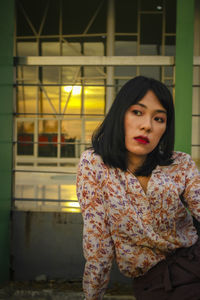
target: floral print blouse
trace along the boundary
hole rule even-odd
[[[124,172],[119,169],[106,166],[99,155],[94,154],[93,150],[87,150],[81,155],[77,176],[77,194],[82,212],[84,225],[83,238],[83,250],[86,261],[83,279],[83,287],[86,299],[91,300],[102,299],[109,280],[109,275],[113,258],[117,261],[119,269],[125,276],[134,277],[142,275],[160,261],[165,259],[167,253],[179,247],[189,247],[197,241],[198,237],[191,214],[200,222],[200,174],[195,164],[189,155],[181,152],[173,152],[174,162],[169,166],[157,166],[152,173],[145,193],[136,177],[130,171]]]

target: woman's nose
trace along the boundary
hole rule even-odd
[[[144,129],[146,131],[151,131],[152,129],[152,121],[150,117],[145,117],[143,120],[142,124],[141,125],[142,129]]]

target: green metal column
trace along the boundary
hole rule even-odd
[[[191,153],[192,113],[192,94],[193,72],[193,53],[194,31],[194,0],[177,0],[177,15],[176,38],[176,55],[175,66],[176,66],[175,73],[175,103],[176,119],[175,142],[175,149],[181,151],[188,153]]]
[[[1,0],[0,5],[0,37],[1,41],[0,52],[0,283],[1,283],[9,279],[9,269],[10,265],[9,261],[10,251],[9,247],[10,239],[10,218],[11,196],[11,187],[12,165],[12,122],[13,100],[13,50],[14,18],[14,0]]]

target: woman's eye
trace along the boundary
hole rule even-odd
[[[135,115],[140,116],[142,115],[142,112],[138,110],[134,110],[132,111]]]
[[[165,119],[161,117],[155,117],[155,121],[159,122],[160,123],[164,123],[165,121]]]

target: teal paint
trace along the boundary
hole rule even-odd
[[[175,149],[181,151],[191,154],[192,124],[192,94],[193,72],[193,55],[194,33],[194,0],[177,0],[177,15],[176,38],[176,48],[175,71],[175,114],[176,118],[175,129]]]
[[[14,0],[1,0],[0,5],[0,36],[1,40],[0,55],[0,95],[1,99],[0,118],[0,192],[0,264],[0,284],[8,280],[9,280],[10,264],[10,215],[12,183],[12,133],[13,93],[13,57],[14,25]]]

